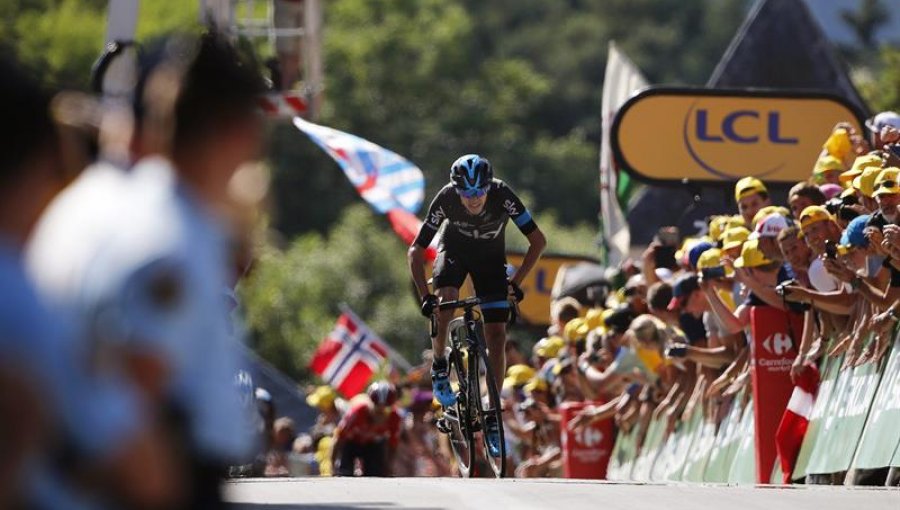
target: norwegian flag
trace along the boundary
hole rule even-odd
[[[316,124],[295,117],[293,122],[295,126],[330,155],[339,165],[362,197],[379,213],[385,214],[394,209],[401,208],[411,213],[417,212],[424,199],[424,178],[421,170],[411,162],[393,152],[354,135]]]
[[[358,318],[349,311],[342,314],[338,319],[334,329],[318,348],[310,362],[310,368],[328,384],[349,398],[361,392],[373,374],[379,369],[379,365],[384,362],[391,349]]]
[[[795,463],[803,442],[813,410],[820,380],[820,374],[816,365],[806,362],[801,373],[796,379],[792,395],[776,432],[776,447],[781,464],[784,484],[790,484]]]

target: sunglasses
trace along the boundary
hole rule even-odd
[[[877,186],[878,189],[885,188],[894,188],[897,186],[897,182],[892,180],[886,180],[882,182]]]
[[[486,195],[488,191],[488,187],[482,187],[484,188],[479,188],[463,190],[456,187],[456,191],[458,195],[464,198],[477,198]]]

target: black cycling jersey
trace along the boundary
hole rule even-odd
[[[463,205],[453,186],[449,184],[442,188],[430,205],[426,218],[414,242],[421,247],[427,247],[445,220],[449,222],[440,241],[439,250],[455,252],[462,248],[476,247],[480,250],[498,248],[502,251],[505,245],[505,228],[510,217],[525,236],[536,230],[537,226],[527,209],[511,189],[501,180],[493,179],[488,192],[485,205],[481,213],[477,215],[470,214]]]

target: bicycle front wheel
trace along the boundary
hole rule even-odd
[[[449,355],[449,375],[451,384],[457,391],[457,402],[453,406],[444,409],[443,418],[447,428],[450,445],[454,455],[460,476],[466,478],[470,477],[475,457],[475,452],[472,425],[473,421],[472,417],[473,409],[469,400],[468,381],[468,369],[464,362],[461,351],[454,349]]]
[[[473,357],[470,352],[469,379],[474,388],[473,394],[475,417],[479,424],[481,444],[486,458],[496,478],[503,478],[506,474],[506,449],[500,395],[493,375],[494,373],[487,357],[487,353],[482,342],[477,347],[477,355]],[[499,430],[499,455],[495,456],[491,455],[487,438],[488,420],[494,420]]]

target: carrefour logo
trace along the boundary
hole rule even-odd
[[[732,182],[744,176],[753,175],[771,182],[795,183],[808,178],[822,146],[837,122],[847,122],[861,130],[862,114],[842,99],[835,96],[792,92],[661,88],[646,89],[632,97],[616,112],[610,136],[614,156],[619,166],[645,180],[680,183],[684,178],[695,181]]]
[[[591,447],[599,445],[602,441],[604,436],[600,430],[589,427],[583,427],[578,429],[577,430],[575,436],[576,442],[587,447]]]
[[[787,335],[780,332],[776,332],[765,339],[762,344],[764,349],[770,353],[779,356],[788,353],[793,347],[792,339]]]

